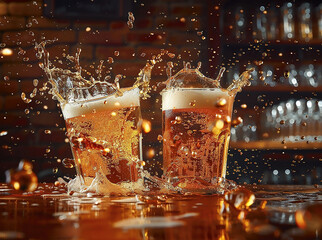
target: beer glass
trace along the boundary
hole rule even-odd
[[[141,142],[140,119],[141,121],[140,104],[140,97],[139,88],[127,90],[122,90],[123,95],[119,96],[114,93],[109,95],[100,93],[94,96],[86,97],[60,104],[66,124],[67,134],[69,138],[74,159],[77,173],[85,185],[90,185],[96,174],[99,170],[111,183],[119,184],[125,182],[136,182],[140,176]]]
[[[226,168],[228,148],[230,136],[231,117],[234,99],[235,95],[230,95],[228,91],[221,88],[215,88],[191,87],[188,83],[187,87],[178,87],[165,90],[162,93],[163,133],[163,165],[164,177],[173,184],[187,190],[196,191],[202,191],[211,187],[213,180],[217,178],[224,178],[226,174]]]

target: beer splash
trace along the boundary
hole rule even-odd
[[[225,71],[225,67],[220,68],[218,75],[215,79],[209,78],[205,76],[199,71],[201,67],[201,62],[198,62],[198,66],[195,68],[191,68],[190,62],[184,62],[183,65],[184,65],[183,69],[179,71],[173,76],[172,75],[173,63],[168,61],[166,71],[168,78],[164,83],[166,85],[166,89],[185,88],[219,88],[224,91],[228,91],[229,96],[233,96],[240,92],[241,92],[243,87],[252,85],[250,81],[252,77],[251,73],[256,69],[252,68],[248,68],[240,75],[238,79],[233,79],[232,82],[227,89],[222,88],[220,82],[222,77]]]
[[[168,52],[164,51],[148,60],[145,66],[140,71],[133,86],[129,88],[121,88],[120,83],[121,80],[124,76],[120,74],[116,74],[114,78],[114,82],[108,82],[113,76],[108,72],[104,77],[103,73],[104,67],[104,60],[101,60],[96,70],[96,78],[92,76],[87,80],[84,76],[87,72],[81,67],[80,60],[81,49],[78,48],[74,56],[67,55],[66,58],[69,62],[74,65],[74,70],[60,68],[55,66],[50,60],[49,52],[46,49],[46,45],[52,44],[57,40],[47,40],[40,43],[36,43],[35,50],[37,51],[36,56],[39,60],[43,60],[38,64],[46,74],[48,81],[51,85],[49,92],[53,95],[53,97],[63,103],[84,100],[93,96],[97,97],[99,95],[105,96],[107,94],[109,95],[122,96],[124,92],[137,88],[141,88],[141,95],[143,99],[148,98],[150,89],[149,84],[151,77],[151,72],[156,63],[162,62],[162,56]],[[48,89],[47,82],[43,85],[43,88]],[[23,95],[22,98],[28,100]]]
[[[67,55],[65,60],[74,67],[67,69],[56,67],[50,60],[46,45],[55,41],[45,41],[35,45],[37,59],[42,60],[39,65],[47,75],[48,80],[42,88],[47,90],[60,102],[66,122],[67,132],[76,162],[75,166],[78,174],[77,178],[68,184],[70,192],[96,192],[108,195],[115,194],[124,195],[128,193],[138,193],[145,189],[142,178],[147,178],[148,174],[142,171],[143,164],[137,156],[140,146],[139,140],[140,136],[140,121],[139,99],[135,100],[139,89],[139,95],[144,99],[149,97],[151,73],[154,65],[162,61],[162,56],[169,53],[165,50],[152,57],[140,71],[133,86],[128,88],[121,88],[120,83],[124,76],[120,74],[116,75],[113,83],[109,82],[112,77],[109,71],[104,76],[104,60],[100,62],[95,72],[96,78],[92,76],[88,79],[83,76],[90,75],[80,66],[80,48],[74,56]],[[67,161],[69,167],[74,166]],[[62,64],[62,59],[57,61]],[[48,82],[52,86],[47,86]]]

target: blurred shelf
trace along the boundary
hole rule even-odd
[[[270,47],[283,46],[292,47],[296,46],[297,47],[322,47],[321,39],[313,39],[309,41],[295,40],[296,39],[290,40],[278,40],[264,41],[254,42],[256,41],[252,39],[250,40],[228,40],[230,41],[224,43],[223,46],[226,47],[236,46],[241,47],[245,47],[257,45],[257,46]]]
[[[247,149],[298,149],[300,150],[303,149],[322,149],[322,142],[310,142],[308,143],[304,141],[292,142],[285,142],[284,144],[280,141],[274,141],[262,140],[262,141],[242,142],[241,141],[237,142],[230,142],[230,148]]]
[[[253,86],[245,87],[243,90],[243,91],[248,92],[322,92],[322,86],[315,87],[305,86],[295,87],[289,86],[285,86],[281,85],[281,86],[278,85],[273,87],[269,86]]]

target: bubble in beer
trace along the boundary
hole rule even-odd
[[[227,100],[224,98],[220,98],[217,102],[216,106],[217,104],[217,106],[222,107],[226,105],[227,104]]]
[[[173,138],[174,141],[176,141],[180,140],[181,137],[179,135],[175,135]]]
[[[216,129],[222,129],[224,126],[224,121],[220,119],[216,121],[215,126]]]
[[[37,187],[38,185],[38,181],[37,177],[34,172],[33,174],[32,168],[32,164],[28,161],[26,160],[21,160],[17,169],[11,169],[6,171],[6,182],[10,184],[15,190],[18,190],[30,192],[34,191]]]
[[[253,204],[255,200],[255,196],[253,192],[245,188],[238,188],[226,193],[225,192],[224,200],[230,205],[239,210],[247,209]]]
[[[163,136],[162,135],[158,135],[157,138],[158,141],[162,141],[163,140]]]
[[[181,124],[182,122],[182,118],[180,116],[176,116],[175,119],[175,123],[177,124]]]
[[[150,121],[149,120],[145,120],[145,118],[142,122],[142,128],[145,133],[149,133],[151,131],[152,127],[152,125]]]
[[[196,100],[193,101],[188,104],[192,107],[194,107],[196,104]]]
[[[303,209],[297,210],[295,215],[296,223],[300,228],[306,230],[310,232],[318,232],[322,230],[322,203],[315,203],[315,204],[308,206],[307,207]]]
[[[66,158],[65,157],[62,161],[64,167],[67,168],[74,168],[75,164],[74,159]]]

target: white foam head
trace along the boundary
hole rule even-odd
[[[204,108],[215,107],[218,102],[223,99],[226,101],[226,107],[224,108],[232,109],[233,102],[234,100],[234,96],[230,96],[227,91],[223,90],[219,88],[204,89],[200,88],[177,88],[168,90],[162,92],[162,110],[176,109],[191,108]]]
[[[92,113],[95,108],[96,113],[97,112],[109,109],[115,109],[127,107],[131,107],[140,106],[140,93],[138,87],[134,89],[125,91],[122,96],[117,96],[114,94],[110,96],[101,97],[87,100],[68,103],[62,104],[61,106],[64,117],[66,119],[83,115],[88,113]]]

